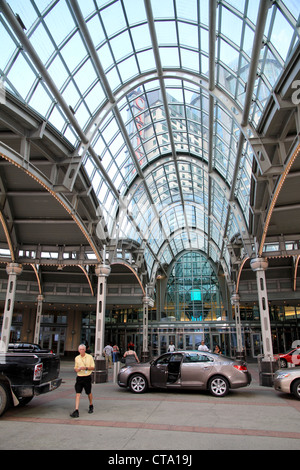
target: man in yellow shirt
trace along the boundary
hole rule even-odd
[[[89,413],[93,413],[93,397],[91,391],[92,387],[91,376],[92,372],[95,368],[94,358],[89,354],[86,353],[86,347],[83,343],[78,347],[79,355],[75,357],[75,365],[74,370],[77,374],[77,377],[75,385],[76,396],[75,401],[75,411],[69,415],[74,418],[79,417],[79,406],[81,393],[83,388],[88,396],[89,402]]]

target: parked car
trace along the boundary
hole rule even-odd
[[[8,347],[8,351],[11,352],[20,352],[24,353],[28,352],[30,353],[34,352],[45,353],[52,353],[53,355],[53,351],[50,349],[45,349],[41,348],[38,344],[33,343],[21,342],[16,342],[12,343],[9,343]]]
[[[118,385],[121,387],[128,387],[133,393],[142,393],[151,388],[180,389],[190,389],[209,390],[212,395],[219,397],[225,396],[229,390],[247,386],[251,381],[251,376],[248,371],[246,363],[242,361],[236,361],[232,359],[221,355],[200,351],[177,351],[172,353],[166,353],[154,360],[144,363],[138,363],[123,367],[119,372],[118,377]]]
[[[284,370],[280,369],[275,372],[273,385],[276,390],[285,393],[292,394],[298,399],[300,399],[300,368],[289,368],[288,370]]]
[[[293,348],[284,353],[279,353],[275,355],[274,354],[274,359],[280,361],[280,368],[286,368],[288,365],[288,363],[293,364],[296,366],[300,365],[300,348]]]
[[[54,390],[61,385],[62,380],[59,376],[60,370],[60,357],[54,354],[35,351],[30,353],[21,351],[9,351],[4,353],[0,352],[0,416],[11,406],[23,406],[29,403],[34,397]]]

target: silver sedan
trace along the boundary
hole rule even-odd
[[[299,368],[288,368],[286,369],[280,369],[275,372],[274,377],[274,381],[273,385],[276,390],[285,393],[292,394],[298,399],[300,399],[300,372]]]
[[[225,396],[229,390],[247,386],[251,381],[251,376],[248,371],[246,363],[241,361],[236,361],[232,359],[221,355],[200,351],[177,351],[172,353],[167,353],[162,355],[156,359],[146,363],[133,364],[122,368],[118,375],[118,385],[121,387],[128,387],[133,393],[142,393],[151,388],[174,389],[190,389],[209,390],[212,395],[219,397]]]

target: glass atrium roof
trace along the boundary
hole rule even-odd
[[[299,4],[298,0],[118,0],[0,0],[0,76],[4,87],[28,107],[35,110],[76,148],[101,205],[110,239],[133,239],[142,245],[150,274],[154,266],[169,264],[177,254],[186,249],[200,249],[229,271],[230,261],[225,242],[237,234],[247,238],[250,185],[253,154],[248,139],[254,135],[274,86],[299,39]]]

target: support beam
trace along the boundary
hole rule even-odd
[[[17,276],[21,274],[23,269],[21,264],[14,263],[9,263],[6,268],[7,273],[9,276],[6,297],[3,319],[1,338],[0,345],[0,352],[7,352],[8,347],[10,338],[11,325],[12,321],[14,306],[17,277]]]
[[[273,351],[271,330],[269,312],[267,291],[266,284],[265,272],[268,267],[268,259],[258,257],[251,260],[250,263],[252,270],[256,273],[258,294],[259,305],[261,326],[262,337],[263,343],[263,347],[264,359],[268,361],[273,361]]]
[[[95,348],[94,352],[96,361],[102,359],[102,353],[104,348],[105,326],[105,317],[106,299],[106,295],[107,279],[109,275],[111,270],[110,266],[105,264],[105,255],[103,258],[103,264],[96,266],[95,271],[98,278],[97,302],[96,315],[96,320],[95,343]]]
[[[234,293],[231,297],[231,302],[235,309],[235,314],[236,334],[237,343],[236,358],[239,359],[244,359],[245,355],[243,349],[242,335],[241,331],[240,310],[240,296],[236,293]]]
[[[38,301],[37,307],[37,311],[35,325],[34,339],[34,343],[39,344],[39,338],[41,321],[42,313],[42,309],[44,298],[44,296],[42,295],[38,295],[37,298],[37,303]]]

